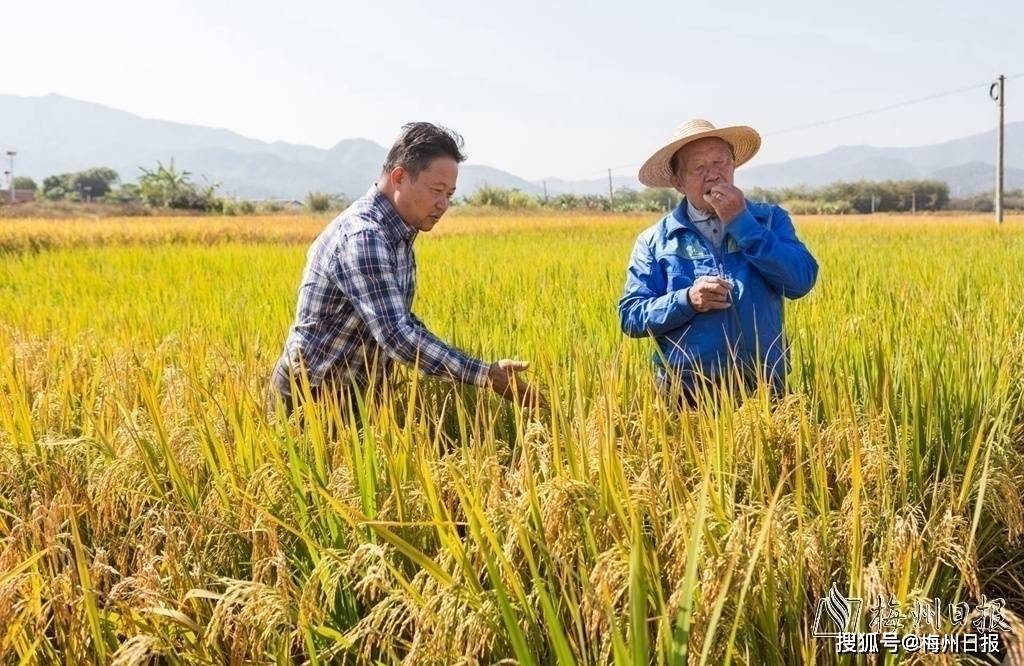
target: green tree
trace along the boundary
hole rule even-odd
[[[87,194],[93,198],[100,198],[105,196],[119,180],[118,172],[106,167],[94,167],[70,175],[70,190],[79,192],[83,196]]]
[[[541,203],[538,198],[516,189],[514,189],[508,192],[507,199],[507,207],[511,209],[530,209],[539,207]]]
[[[317,213],[322,213],[328,211],[331,206],[331,198],[329,194],[321,192],[312,191],[306,194],[305,205],[310,212]]]
[[[639,192],[625,186],[621,186],[615,189],[613,201],[614,205],[614,210],[619,211],[630,211],[640,209],[641,200]]]
[[[486,206],[504,209],[509,208],[509,195],[510,191],[504,188],[492,186],[484,184],[471,194],[466,197],[466,202],[471,205],[480,206]]]
[[[140,166],[143,175],[139,177],[139,192],[146,204],[155,207],[172,207],[172,203],[181,201],[194,191],[194,186],[190,180],[191,172],[176,170],[172,158],[167,168],[159,161],[155,170],[149,170]]]
[[[13,187],[17,190],[26,190],[35,191],[39,188],[32,178],[24,176],[16,176],[13,180]]]
[[[580,207],[580,198],[571,193],[563,193],[549,199],[548,207],[568,210],[578,208]]]
[[[798,211],[823,212],[835,211],[868,213],[873,210],[877,212],[898,212],[915,210],[924,211],[935,211],[947,208],[950,202],[948,184],[935,180],[875,181],[862,180],[854,182],[837,182],[817,188],[809,188],[804,186],[772,189],[752,188],[746,193],[750,200],[774,203],[785,202],[784,207],[794,213]]]
[[[43,194],[47,199],[54,200],[59,200],[64,199],[70,188],[70,174],[61,174],[59,175],[52,175],[45,178],[42,184]]]
[[[216,212],[223,210],[224,203],[216,194],[219,183],[207,182],[206,186],[201,188],[191,181],[191,172],[176,170],[172,159],[167,167],[158,161],[155,171],[140,167],[142,174],[139,179],[138,187],[139,195],[147,205],[154,207],[200,210]]]
[[[104,202],[118,204],[141,203],[142,199],[140,194],[138,185],[132,183],[128,183],[110,190],[103,198]]]
[[[674,209],[679,203],[681,199],[681,195],[675,190],[671,188],[645,188],[639,195],[640,202],[643,210],[654,212],[659,211],[666,211]]]
[[[44,179],[42,185],[43,195],[47,198],[53,200],[69,199],[74,200],[79,200],[87,196],[93,198],[103,198],[109,193],[119,181],[119,174],[109,167],[94,167],[78,172],[72,172],[49,176]]]

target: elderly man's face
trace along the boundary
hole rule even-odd
[[[675,172],[672,182],[673,186],[689,200],[696,208],[706,211],[713,210],[710,202],[704,198],[715,184],[724,182],[732,185],[734,176],[734,159],[729,145],[723,140],[716,137],[709,137],[698,140],[686,145],[675,156]]]

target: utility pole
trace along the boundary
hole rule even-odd
[[[912,208],[911,210],[912,214],[916,214],[916,191],[912,191]]]
[[[1000,75],[995,83],[990,86],[990,97],[997,102],[998,110],[997,151],[995,203],[996,224],[1002,224],[1003,220],[1004,154],[1004,111],[1005,75]]]
[[[548,202],[548,193],[546,181],[545,179],[543,182],[544,197],[544,201],[546,205]]]
[[[612,177],[611,168],[608,168],[608,176],[609,196],[610,208],[614,208],[614,201],[612,181]]]
[[[15,203],[16,196],[15,192],[14,181],[15,176],[14,171],[14,157],[16,156],[17,152],[13,150],[7,150],[6,155],[9,161],[9,187],[10,203]]]
[[[874,214],[876,209],[876,197],[874,193],[872,193],[871,196],[871,213]]]

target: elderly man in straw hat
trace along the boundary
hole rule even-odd
[[[683,397],[691,406],[703,395],[736,378],[749,389],[763,380],[776,393],[784,389],[788,353],[783,328],[783,301],[805,296],[815,284],[819,266],[796,234],[788,213],[778,206],[748,201],[733,183],[734,169],[751,159],[760,147],[760,135],[749,126],[717,128],[705,120],[692,120],[680,126],[666,145],[655,152],[640,169],[639,180],[649,187],[672,187],[685,196],[678,207],[640,235],[634,247],[619,308],[622,331],[632,337],[653,336],[659,345],[655,358],[659,387]]]

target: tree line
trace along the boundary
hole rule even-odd
[[[950,203],[949,186],[944,182],[936,180],[898,180],[876,181],[861,180],[854,182],[838,182],[815,188],[803,186],[771,189],[755,187],[746,192],[750,199],[783,205],[793,214],[835,214],[887,212],[934,211],[948,209]]]
[[[71,172],[47,176],[39,187],[32,179],[21,177],[15,179],[15,188],[35,191],[48,201],[81,202],[98,202],[118,204],[141,204],[158,208],[186,209],[218,212],[224,207],[223,199],[217,195],[218,183],[208,182],[200,184],[193,181],[190,172],[176,169],[172,161],[166,166],[159,162],[154,170],[140,167],[141,174],[136,183],[121,183],[118,172],[108,167],[95,167],[76,172]]]
[[[31,178],[21,176],[14,179],[14,188],[36,191],[47,200],[72,202],[95,201],[114,204],[138,204],[154,208],[180,209],[226,214],[249,214],[259,212],[276,212],[284,208],[280,203],[228,199],[218,194],[219,183],[207,181],[195,183],[190,172],[176,169],[172,160],[167,166],[159,162],[155,169],[140,168],[141,174],[136,183],[121,183],[117,172],[105,166],[50,176],[44,179],[40,188]],[[951,199],[948,184],[937,180],[898,180],[876,181],[862,180],[854,182],[838,182],[818,187],[748,188],[745,193],[750,200],[779,204],[794,214],[862,214],[874,212],[895,212],[960,210],[991,212],[994,206],[993,192]],[[548,197],[513,189],[484,185],[471,194],[453,201],[454,206],[470,206],[504,210],[566,210],[624,212],[657,212],[670,210],[680,203],[680,194],[671,188],[647,188],[640,191],[621,186],[610,194],[582,194],[562,193]],[[343,209],[350,202],[343,194],[308,192],[303,205],[310,212],[319,213]],[[1007,209],[1024,209],[1024,189],[1005,192],[1003,205]]]
[[[752,187],[744,191],[749,200],[779,204],[792,214],[865,214],[875,212],[903,212],[952,210],[990,212],[994,209],[994,192],[990,191],[967,197],[951,198],[947,183],[937,180],[898,180],[876,181],[863,180],[852,182],[837,182],[818,187],[801,186],[778,188]],[[583,195],[561,194],[547,198],[513,189],[484,186],[459,203],[501,209],[573,209],[624,212],[642,211],[651,212],[669,210],[679,204],[680,194],[671,188],[648,188],[642,191],[621,187],[609,195]],[[1024,210],[1024,189],[1004,192],[1004,209]]]
[[[221,196],[218,191],[221,184],[203,178],[203,182],[194,182],[191,172],[177,169],[172,160],[166,165],[160,162],[152,169],[141,167],[137,182],[121,183],[119,174],[113,169],[106,167],[95,167],[76,172],[63,173],[46,177],[40,186],[32,179],[21,175],[13,180],[14,189],[33,191],[47,201],[76,203],[91,202],[119,205],[139,205],[152,208],[184,210],[232,215],[280,212],[286,206],[278,201],[262,201],[238,200]],[[303,205],[311,212],[321,212],[344,209],[350,203],[343,195],[317,192],[309,192]]]
[[[529,194],[517,189],[509,189],[485,185],[455,203],[455,204],[511,210],[545,209],[562,210],[579,210],[624,212],[643,211],[654,212],[668,210],[675,207],[680,201],[680,194],[671,188],[649,188],[639,191],[624,187],[614,190],[611,197],[606,195],[561,193],[550,197]]]

